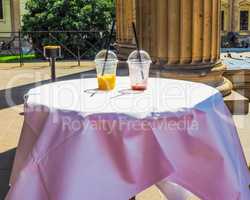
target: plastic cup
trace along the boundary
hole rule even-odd
[[[97,54],[95,61],[96,65],[97,78],[98,84],[98,89],[101,90],[106,90],[106,91],[115,89],[116,84],[116,74],[118,61],[116,55],[111,51],[108,52],[108,59],[105,61],[106,50],[103,50]]]
[[[135,51],[131,53],[128,59],[129,73],[131,85],[131,89],[134,90],[138,90],[142,91],[147,89],[148,84],[149,72],[151,64],[151,59],[149,55],[144,51],[140,51],[141,61],[139,58],[138,51]]]

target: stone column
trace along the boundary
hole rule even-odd
[[[224,95],[230,94],[232,88],[232,84],[222,76],[226,68],[220,61],[220,0],[146,0],[136,0],[136,22],[142,48],[149,52],[154,62],[154,71],[162,77],[180,79],[205,83],[218,88]],[[123,0],[117,0],[118,2]]]
[[[20,29],[20,0],[12,0],[10,1],[11,3],[11,15],[12,27],[12,31],[14,32],[18,32]]]
[[[234,2],[236,0],[228,0],[229,2],[228,1],[229,7],[229,30],[227,31],[232,32],[233,30],[233,16],[234,18],[233,14],[234,16],[233,12],[233,8]]]
[[[224,27],[226,32],[230,32],[232,31],[231,26],[232,10],[230,5],[232,4],[230,2],[233,0],[221,0],[221,4],[223,5],[221,5],[224,11]]]
[[[239,1],[235,0],[232,0],[231,4],[232,10],[232,16],[231,20],[232,26],[232,31],[235,32],[239,32],[239,15],[240,11],[239,6]]]
[[[118,48],[119,52],[120,59],[126,59],[126,55],[128,55],[134,48],[135,50],[135,44],[133,35],[132,24],[133,21],[136,22],[135,15],[136,13],[135,8],[136,10],[135,0],[116,0],[116,24],[117,40],[116,47]]]

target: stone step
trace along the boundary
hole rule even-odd
[[[242,95],[250,99],[250,70],[248,69],[240,69],[238,70],[227,70],[224,74],[224,76],[230,80],[233,84],[233,87],[235,91],[236,91]]]
[[[12,149],[10,150],[9,150],[3,153],[0,153],[0,170],[11,170],[13,164],[16,151],[16,149]]]
[[[0,198],[1,200],[5,199],[5,197],[9,189],[9,185],[10,173],[12,171],[8,170],[0,170]]]
[[[225,102],[232,114],[237,115],[245,115],[249,113],[249,99],[243,96],[237,92],[236,91],[232,91],[232,93],[228,96],[224,97],[224,100]]]

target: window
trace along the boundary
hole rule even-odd
[[[221,31],[224,31],[224,11],[221,11]]]
[[[0,0],[0,20],[3,19],[4,15],[3,14],[3,0]]]
[[[246,31],[248,30],[249,16],[249,12],[247,11],[240,11],[240,30],[242,31]]]

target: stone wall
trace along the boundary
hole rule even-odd
[[[20,30],[21,26],[22,15],[25,13],[25,4],[27,0],[3,0],[4,14],[4,19],[2,20],[0,20],[0,32],[16,32]],[[0,33],[0,39],[3,40],[8,40],[12,35],[8,33]]]
[[[3,19],[0,20],[0,32],[8,32],[12,31],[11,20],[11,11],[10,13],[11,7],[10,0],[3,0],[3,12],[4,16]],[[10,37],[10,34],[2,33],[0,33],[0,38]]]

